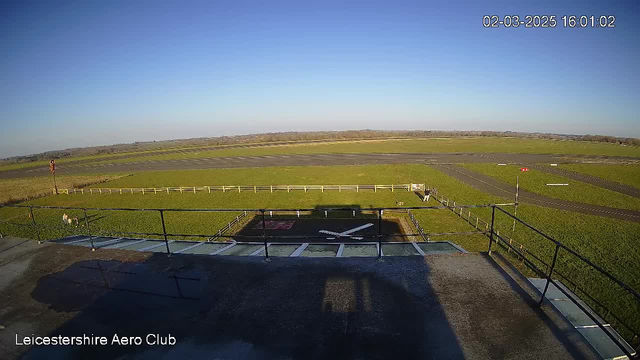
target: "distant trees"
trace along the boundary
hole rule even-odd
[[[0,160],[1,164],[29,162],[72,157],[113,154],[128,152],[162,150],[171,148],[190,147],[207,147],[261,143],[308,142],[335,140],[344,140],[408,138],[449,137],[513,137],[541,139],[571,140],[610,143],[631,146],[640,146],[640,139],[634,138],[620,138],[611,136],[595,135],[569,135],[561,134],[485,131],[444,131],[422,130],[393,130],[389,131],[365,129],[363,130],[300,132],[282,132],[206,138],[200,138],[160,141],[139,142],[124,144],[60,150],[25,156],[21,156]]]

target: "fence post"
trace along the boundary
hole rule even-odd
[[[254,185],[254,193],[257,193],[257,186]]]
[[[488,254],[491,255],[492,249],[491,251],[494,234],[494,229],[495,211],[495,206],[496,205],[492,206],[492,213],[491,228],[489,242]]]
[[[380,208],[378,211],[378,259],[381,259],[382,253],[381,243],[382,237],[382,211]]]
[[[160,212],[164,238],[167,252],[168,255],[170,255],[170,250],[169,248],[167,235],[164,218],[163,214],[164,210],[159,210]]]
[[[267,262],[270,261],[268,253],[268,247],[266,235],[266,230],[265,213],[265,209],[261,210],[262,226],[262,235],[264,244],[265,252],[265,259]]]
[[[556,262],[558,253],[560,248],[559,244],[556,244],[556,247],[554,255],[549,273],[547,276],[547,281],[540,300],[538,305],[541,306],[543,303],[551,278]]]
[[[86,227],[87,227],[88,236],[90,237],[91,247],[92,247],[92,251],[95,251],[94,243],[92,234],[91,234],[89,222],[87,213],[86,209],[87,208],[83,209]]]
[[[211,193],[211,189],[210,186],[207,186],[208,191],[209,195]]]
[[[33,226],[36,233],[37,240],[40,245],[42,243],[41,240],[39,232],[39,230],[35,221],[35,218],[33,214],[32,207],[30,206],[29,208]]]

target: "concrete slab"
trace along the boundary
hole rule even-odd
[[[300,247],[300,245],[298,244],[271,244],[268,249],[269,252],[269,256],[290,256],[294,251]]]
[[[219,255],[243,256],[247,256],[260,249],[264,247],[263,245],[245,244],[236,244],[236,245],[218,254]]]
[[[169,248],[171,253],[173,253],[194,245],[194,242],[188,242],[174,241],[176,242],[169,243]],[[155,248],[150,250],[150,251],[155,252],[166,253],[166,246],[160,246],[162,247]]]
[[[634,354],[635,352],[617,332],[604,320],[599,316],[583,301],[578,297],[563,284],[557,280],[554,281],[569,295],[564,293],[557,287],[553,283],[549,283],[545,298],[554,308],[558,310],[571,325],[576,328],[604,359],[626,359],[627,357],[624,353],[606,333],[597,325],[596,321],[593,320],[572,301],[571,302],[570,297],[576,300],[582,306],[586,308],[589,313],[595,317],[598,323],[605,325],[610,333],[624,345],[630,353]],[[546,279],[534,278],[530,278],[529,281],[541,294],[547,282]]]
[[[382,250],[385,256],[409,256],[420,255],[411,243],[396,243],[390,244],[382,243]]]
[[[417,242],[416,244],[426,255],[433,254],[450,254],[461,253],[461,251],[454,246],[446,242]]]
[[[213,243],[206,243],[200,246],[185,251],[181,253],[183,254],[205,254],[207,255],[228,245],[227,243],[215,243],[211,242]]]
[[[115,243],[101,247],[103,248],[110,249],[118,248],[122,248],[133,244],[137,242],[141,242],[143,240],[133,239],[123,239]]]
[[[378,255],[377,245],[373,244],[364,244],[360,245],[354,244],[345,244],[343,252],[341,257],[374,257]]]
[[[125,250],[140,250],[148,247],[152,245],[160,243],[160,241],[158,240],[146,240],[146,241],[139,243],[134,243],[130,245],[129,245],[118,249]]]
[[[617,345],[600,328],[580,328],[578,330],[597,351],[602,357],[602,358],[607,360],[612,359],[627,359],[627,356],[622,353]],[[612,332],[617,339],[624,344],[624,341],[617,332],[613,331]],[[626,348],[633,354],[635,351],[630,346]]]
[[[91,247],[91,239],[87,238],[85,239],[87,240],[80,240],[82,241],[75,240],[70,242],[66,242],[65,245],[83,246],[87,247]],[[94,237],[93,240],[94,246],[99,243],[108,241],[113,240],[113,238],[103,237]]]
[[[318,245],[320,244],[311,244],[306,247],[306,249],[299,255],[305,257],[336,257],[340,245],[336,244]]]
[[[597,357],[578,332],[539,307],[486,255],[389,257],[381,261],[371,258],[309,258],[275,257],[268,264],[261,257],[167,256],[160,254],[103,249],[95,252],[79,247],[48,244],[27,249],[32,259],[0,292],[0,309],[4,309],[0,337],[3,358],[96,359],[222,358],[227,359],[522,359],[580,359]],[[111,337],[123,332],[130,336],[143,336],[150,333],[174,336],[177,342],[172,346],[15,346],[16,336],[92,334]],[[23,255],[8,263],[22,263]],[[13,272],[4,262],[0,270]]]

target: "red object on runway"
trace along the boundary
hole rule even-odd
[[[520,169],[521,172],[525,172],[529,171],[529,168],[524,167]]]

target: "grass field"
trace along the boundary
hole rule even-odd
[[[521,188],[535,193],[554,198],[582,203],[605,206],[623,209],[640,210],[640,199],[586,183],[564,177],[559,175],[551,174],[532,169],[527,172],[520,172],[521,165],[514,165],[498,166],[495,164],[460,164],[465,168],[490,176],[515,186],[516,180],[516,176],[519,176],[519,183]],[[548,183],[568,183],[568,186],[547,186]]]
[[[110,161],[116,163],[125,162],[215,157],[265,155],[335,153],[461,153],[465,152],[476,153],[526,153],[559,154],[603,155],[640,157],[640,148],[632,147],[624,147],[611,144],[570,141],[540,140],[509,138],[435,138],[415,140],[387,140],[310,144],[269,146],[265,147],[251,148],[225,149],[135,157]]]
[[[503,202],[502,199],[488,195],[432,168],[420,165],[372,165],[366,166],[303,167],[255,169],[147,172],[112,181],[107,186],[137,187],[142,186],[240,184],[338,184],[425,183],[460,203],[471,204]],[[249,192],[178,194],[69,195],[51,196],[30,201],[33,205],[152,208],[164,207],[175,208],[288,208],[344,205],[365,207],[380,206],[395,206],[397,201],[402,201],[406,206],[425,205],[414,193],[405,191],[353,192],[298,192],[289,193]],[[640,224],[529,205],[520,205],[517,215],[598,264],[635,289],[640,290],[640,267],[637,261],[640,256]],[[566,254],[561,254],[557,267],[559,271],[570,276],[600,302],[606,304],[614,313],[627,318],[636,328],[640,327],[640,310],[633,301],[619,292],[611,283]],[[89,211],[92,230],[107,230],[160,233],[162,230],[158,212],[145,212],[127,213],[116,211]],[[223,213],[167,213],[165,217],[168,233],[214,233],[240,212]],[[470,231],[474,229],[448,210],[421,210],[413,212],[427,232]],[[552,244],[519,225],[512,237],[546,262],[550,262],[554,251]],[[0,226],[3,232],[19,232],[25,236],[34,236],[26,209],[5,208],[0,211],[0,219],[23,225]],[[83,227],[62,227],[60,210],[43,210],[34,212],[39,224],[55,226],[59,229],[48,236],[84,231]],[[452,236],[433,240],[452,240],[470,251],[487,250],[487,238],[483,236]],[[496,227],[504,235],[511,236],[512,220],[503,215],[496,216]],[[490,209],[478,209],[471,211],[487,220],[491,218]],[[83,218],[81,211],[70,214]],[[437,204],[432,199],[429,205]]]
[[[601,164],[561,164],[560,167],[569,170],[602,178],[624,184],[640,188],[640,165],[623,165]]]
[[[526,139],[516,138],[458,137],[460,138],[441,138],[398,140],[362,140],[347,142],[330,142],[305,144],[261,146],[253,148],[229,148],[221,147],[211,150],[205,148],[201,151],[195,151],[149,155],[152,151],[133,153],[102,155],[60,159],[59,164],[80,160],[96,160],[91,163],[98,163],[106,162],[113,163],[160,160],[234,156],[301,154],[334,153],[457,153],[465,152],[474,153],[528,153],[551,154],[597,155],[640,157],[640,147],[621,146],[613,144],[579,141]],[[46,166],[46,161],[37,163],[25,163],[0,166],[0,171],[35,166]],[[121,156],[138,155],[126,158]],[[174,149],[167,149],[162,151],[167,152]]]
[[[36,177],[32,178],[0,179],[0,204],[17,201],[40,196],[44,194],[51,194],[54,190],[53,179],[48,177]],[[82,186],[89,184],[100,183],[120,177],[119,175],[105,175],[101,176],[58,176],[56,180],[59,188],[70,188]]]

